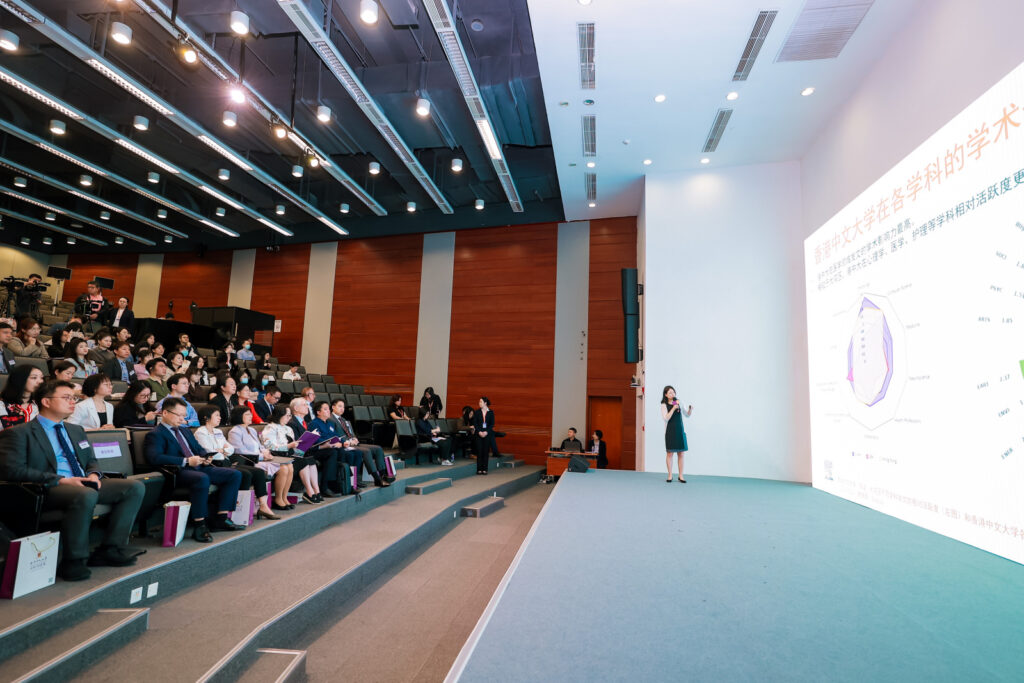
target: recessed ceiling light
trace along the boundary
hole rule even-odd
[[[301,165],[293,165],[292,170],[292,175],[297,178],[302,177],[304,170]]]
[[[317,119],[322,123],[326,123],[330,122],[332,113],[331,108],[325,105],[319,105],[317,108],[316,115]]]
[[[451,166],[451,170],[456,173],[462,172],[463,168],[463,160],[457,157],[452,159]]]
[[[596,202],[589,202],[588,205],[589,208],[595,208],[596,206]]]
[[[218,169],[218,179],[222,181],[226,181],[230,179],[230,170],[225,168]]]
[[[657,103],[661,103],[665,101],[667,99],[665,94],[659,94],[654,97],[654,101]]]
[[[350,207],[348,203],[341,203],[339,209],[341,213],[345,214],[349,213],[350,209]]]
[[[224,111],[222,121],[225,126],[230,127],[235,127],[237,124],[237,114],[232,111]]]
[[[48,236],[42,239],[42,243],[47,246],[49,246],[53,244],[53,238]]]
[[[68,237],[66,241],[68,245],[72,245],[76,244],[76,238],[72,237]]]
[[[173,239],[174,238],[170,235],[165,235],[164,238],[165,243],[172,243]]]
[[[144,131],[148,130],[149,126],[149,121],[147,117],[140,115],[136,115],[133,120],[133,127],[140,131]]]
[[[159,182],[160,178],[159,174],[156,172],[148,172],[147,177],[147,181],[152,184],[155,184]]]
[[[584,99],[582,103],[586,106],[592,106],[595,104],[595,100],[591,99]]]
[[[116,236],[114,242],[115,240],[115,244],[122,245],[125,243],[124,237],[118,236]]]
[[[56,220],[56,213],[51,211],[49,211],[45,213],[45,220],[50,221],[52,222]]]
[[[18,35],[8,30],[0,30],[0,49],[10,52],[15,51],[19,47],[20,41]]]
[[[233,10],[230,15],[230,27],[233,32],[239,35],[245,35],[249,33],[250,25],[249,17],[243,12],[238,10]]]
[[[360,5],[360,11],[359,16],[364,23],[370,24],[374,24],[378,21],[379,13],[379,8],[377,2],[374,0],[361,0]]]
[[[428,116],[430,112],[430,103],[427,99],[423,98],[418,98],[416,103],[415,110],[417,114],[422,117]]]
[[[371,175],[375,175],[379,174],[381,169],[379,162],[370,162],[368,170]]]
[[[814,93],[816,88],[812,87],[806,87],[801,91],[801,95],[806,97]]]
[[[110,212],[105,210],[104,210],[100,212],[99,216],[101,220],[108,221],[110,218]]]
[[[279,215],[284,215],[286,211],[286,209],[285,205],[281,204],[277,204],[275,207],[275,214],[281,216]]]
[[[168,214],[167,210],[162,208],[157,210],[156,214],[159,219],[166,219]]]
[[[407,212],[412,213],[416,211],[416,202],[412,201],[408,202],[406,206]]]
[[[79,183],[84,187],[90,187],[93,183],[93,179],[91,175],[86,174],[82,174],[79,179]]]
[[[595,168],[596,166],[596,162],[592,161],[590,161],[586,163],[586,167],[589,168]]]
[[[223,207],[216,207],[215,212],[216,216],[220,217],[224,217],[226,214],[226,209]]]
[[[739,96],[739,92],[734,91],[727,93],[726,98],[727,100],[732,101],[736,100]]]
[[[700,163],[703,164],[709,164],[710,162],[710,158],[706,157],[700,159]]]
[[[485,206],[485,203],[483,199],[476,199],[475,202],[475,209],[479,211],[479,210],[483,210]]]
[[[15,177],[13,183],[16,187],[23,188],[27,187],[28,182],[26,178],[22,177]]]
[[[652,164],[654,162],[650,159],[644,159],[643,162],[643,164],[648,166]]]
[[[236,85],[229,87],[229,96],[232,101],[238,104],[244,104],[246,99],[245,92],[241,86]]]
[[[470,24],[470,28],[474,31],[479,32],[484,30],[484,24],[482,20],[478,19],[473,19]]]
[[[116,42],[122,45],[129,45],[132,40],[132,28],[121,22],[116,21],[112,22],[110,36]]]
[[[50,132],[56,135],[64,135],[66,132],[66,123],[60,120],[56,119],[52,119],[49,124],[49,128]]]
[[[31,241],[29,237],[23,237],[19,240],[21,244],[27,246],[31,243]]]

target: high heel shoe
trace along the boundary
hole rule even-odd
[[[272,502],[271,507],[272,510],[288,510],[293,508],[290,504],[284,505],[280,505],[275,502]]]
[[[256,510],[256,519],[280,520],[282,518],[272,513],[265,512],[261,510]]]
[[[681,477],[677,480],[682,483],[686,483],[686,480],[683,478]]]

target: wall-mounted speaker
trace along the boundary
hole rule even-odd
[[[638,271],[634,268],[622,268],[621,273],[622,301],[623,311],[624,315],[639,315],[638,287]]]
[[[114,289],[114,280],[109,278],[105,278],[97,276],[94,276],[93,281],[103,289]]]

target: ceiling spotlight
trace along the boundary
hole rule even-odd
[[[816,88],[812,87],[806,87],[801,91],[801,95],[806,97],[814,93]]]
[[[485,203],[483,199],[476,199],[475,202],[475,209],[479,211],[484,209]]]
[[[10,52],[17,50],[20,42],[18,35],[8,30],[0,30],[0,49]]]
[[[30,238],[28,237],[23,237],[20,239],[20,243],[25,246],[28,246],[31,242]]]
[[[595,208],[596,206],[596,202],[592,202],[594,201],[588,203],[588,207],[591,208]]]
[[[654,162],[650,159],[644,159],[643,162],[643,164],[648,166],[652,164]]]
[[[56,119],[52,119],[49,123],[49,128],[50,132],[56,135],[64,135],[66,132],[66,123],[60,120]]]
[[[590,5],[592,0],[577,0],[580,5],[584,6],[588,6]]]
[[[307,152],[305,159],[307,165],[311,168],[315,168],[319,167],[320,163],[319,158],[315,154],[311,152]]]
[[[52,222],[56,220],[56,216],[55,212],[49,211],[45,213],[45,219]]]
[[[276,138],[280,139],[284,139],[287,135],[287,128],[282,124],[278,123],[273,126],[273,132]]]
[[[220,168],[218,171],[218,179],[222,181],[227,181],[230,177],[230,170],[225,168]]]
[[[144,131],[148,130],[149,126],[149,121],[147,117],[140,115],[136,115],[133,119],[133,127],[140,131]]]
[[[430,112],[430,103],[427,99],[423,98],[418,98],[416,103],[415,110],[417,114],[422,117],[428,116]]]
[[[99,216],[101,220],[107,221],[110,219],[110,215],[111,215],[109,211],[104,210],[100,212]]]
[[[235,127],[237,124],[237,114],[234,112],[229,110],[224,112],[222,121],[225,126],[231,127]]]
[[[53,244],[53,238],[48,236],[42,239],[42,243],[47,246],[49,246]]]
[[[232,101],[238,104],[244,104],[246,99],[244,88],[238,85],[234,85],[229,88],[229,96]]]
[[[281,216],[279,215],[284,215],[286,210],[285,205],[281,204],[276,204],[275,209],[275,214]]]
[[[93,183],[93,179],[91,175],[86,174],[82,174],[79,178],[79,182],[81,186],[86,187],[90,187]]]
[[[162,208],[157,210],[156,214],[159,219],[166,219],[168,214],[167,210]]]
[[[341,213],[345,214],[349,213],[350,209],[350,207],[348,203],[341,203],[339,209]]]
[[[316,111],[316,115],[317,119],[323,123],[328,123],[331,119],[331,110],[329,106],[323,105],[319,105]]]
[[[379,175],[381,168],[379,162],[370,162],[368,170],[371,175]]]
[[[116,236],[114,242],[115,240],[115,244],[122,245],[124,244],[124,237],[118,236]]]
[[[359,16],[364,23],[370,24],[374,24],[378,21],[379,13],[379,8],[377,2],[374,0],[361,0],[360,5],[360,11]]]
[[[416,202],[412,201],[408,202],[407,203],[406,208],[407,212],[412,213],[416,211]]]
[[[75,245],[76,243],[76,238],[72,237],[68,237],[66,241],[68,245]]]
[[[190,45],[188,43],[182,42],[177,49],[177,54],[180,60],[187,66],[192,67],[198,64],[199,59],[197,51]]]
[[[657,103],[663,103],[666,99],[666,95],[662,94],[659,94],[654,97],[654,101]]]
[[[727,100],[732,101],[736,100],[739,96],[739,92],[734,91],[727,93],[726,98]]]
[[[215,211],[216,216],[220,217],[224,217],[226,214],[226,209],[223,207],[217,207]]]
[[[589,168],[595,168],[596,166],[596,162],[592,161],[588,161],[586,164],[586,167]]]
[[[112,21],[110,36],[116,42],[122,45],[129,45],[132,40],[132,29],[122,22]]]
[[[709,164],[710,162],[710,158],[706,157],[700,159],[700,163],[703,164]]]
[[[451,170],[457,174],[463,170],[463,160],[460,158],[453,158],[451,164]]]
[[[152,184],[157,184],[160,179],[159,173],[155,172],[147,172],[147,181]]]
[[[230,27],[233,32],[239,35],[245,35],[249,33],[250,27],[250,21],[248,16],[243,11],[235,10],[230,13]]]
[[[302,165],[293,165],[292,170],[292,175],[297,178],[301,178],[304,172]]]
[[[172,243],[173,239],[173,237],[169,234],[164,236],[164,239],[165,243]]]
[[[16,187],[23,188],[27,187],[28,182],[26,178],[22,177],[14,177],[13,183]]]

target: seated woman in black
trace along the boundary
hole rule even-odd
[[[393,421],[407,419],[406,414],[402,405],[402,397],[398,394],[394,394],[388,407],[387,411],[389,418]]]
[[[151,397],[151,388],[143,381],[137,380],[132,382],[114,411],[114,425],[119,428],[130,427],[145,427],[152,426],[157,414],[149,405]]]
[[[209,404],[217,407],[221,413],[221,424],[227,425],[231,425],[231,416],[232,410],[235,405],[234,396],[236,392],[236,384],[234,378],[224,371],[218,375],[218,381],[212,390],[213,396],[209,399]]]
[[[590,441],[587,446],[587,452],[593,454],[597,454],[597,468],[604,469],[608,468],[607,451],[607,445],[603,440],[603,432],[600,430],[594,430]]]
[[[432,387],[427,387],[419,403],[421,409],[428,419],[435,419],[439,417],[443,409],[443,404],[439,396],[436,395]]]

